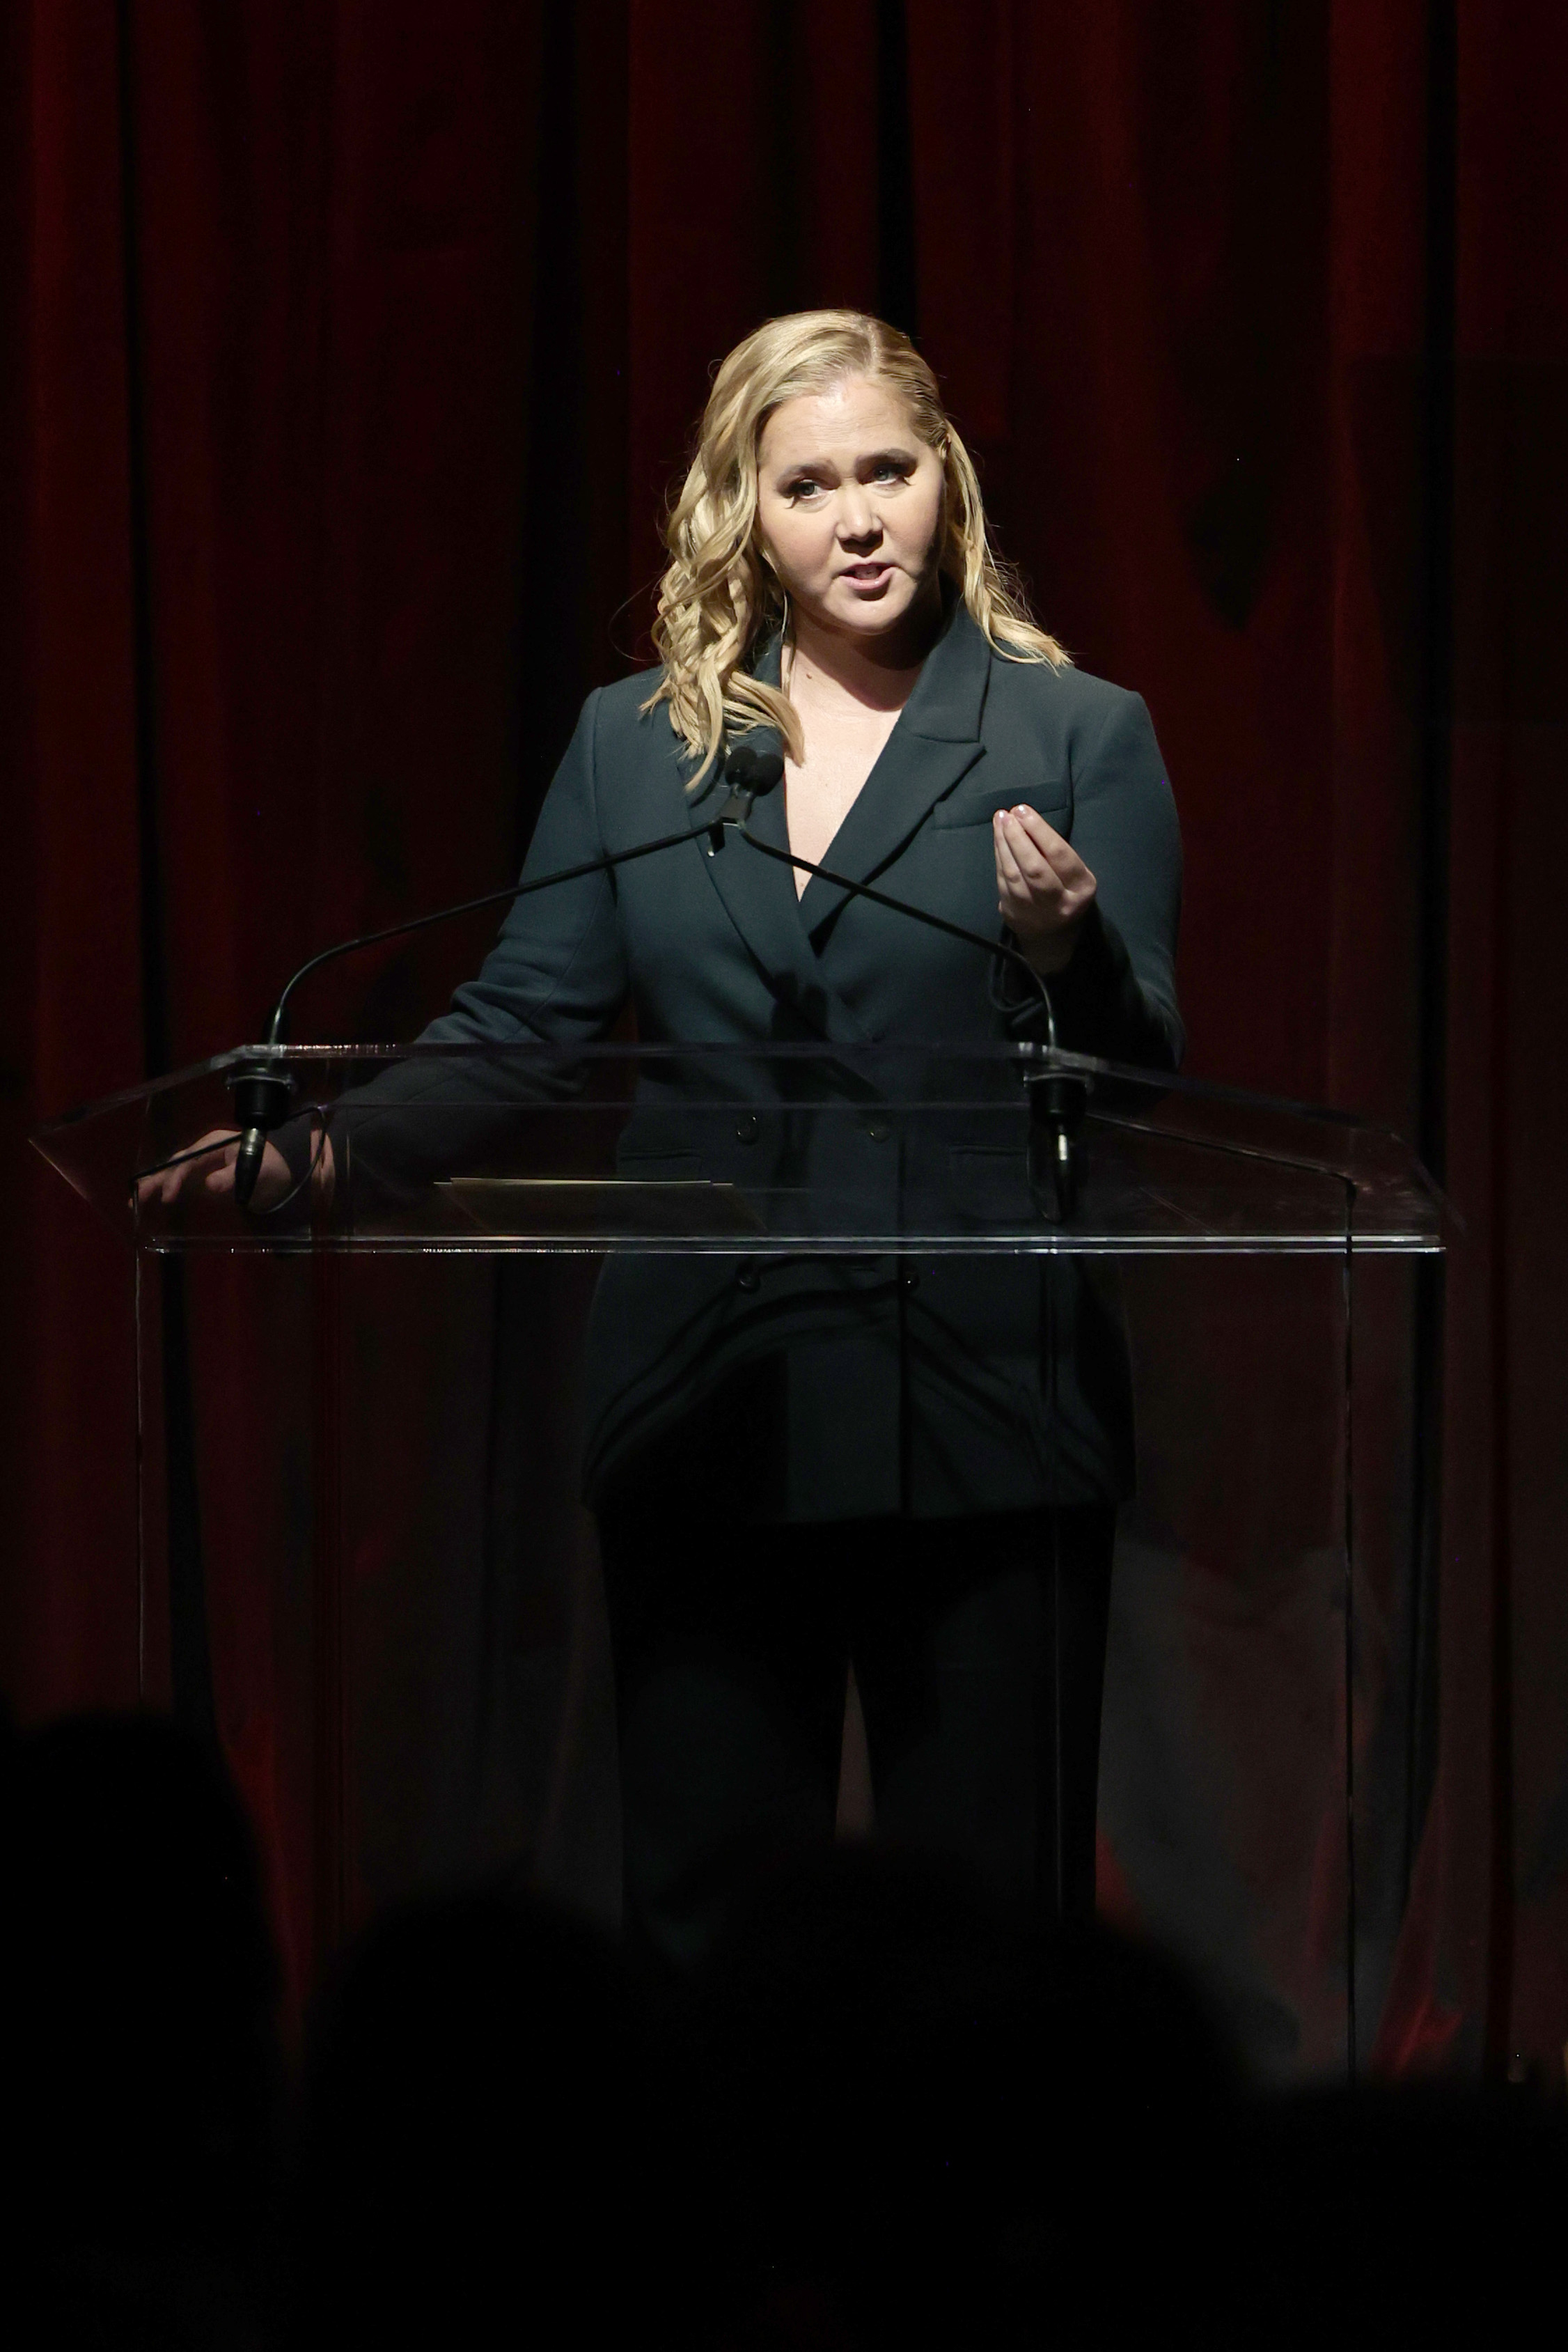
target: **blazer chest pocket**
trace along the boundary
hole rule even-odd
[[[943,829],[989,824],[997,813],[1023,803],[1036,810],[1054,830],[1064,831],[1071,816],[1070,789],[1065,782],[1052,779],[1024,786],[992,784],[983,789],[965,790],[961,785],[932,809],[932,824]]]

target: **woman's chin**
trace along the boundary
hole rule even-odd
[[[904,574],[890,574],[866,589],[852,589],[837,583],[821,613],[829,626],[871,640],[890,635],[908,621],[915,602],[915,586]]]

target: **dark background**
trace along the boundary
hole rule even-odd
[[[1559,2057],[1568,2024],[1568,1579],[1564,1570],[1563,1036],[1568,331],[1568,18],[1556,0],[696,0],[546,6],[492,0],[14,0],[0,16],[0,736],[5,805],[1,931],[6,1686],[22,1718],[134,1694],[132,1373],[127,1258],[25,1146],[37,1118],[252,1036],[281,975],[322,940],[497,884],[513,869],[582,693],[645,656],[658,512],[719,355],[767,312],[828,301],[873,308],[917,336],[977,457],[1002,541],[1076,657],[1148,698],[1177,792],[1188,856],[1181,986],[1194,1073],[1368,1111],[1416,1138],[1466,1221],[1442,1318],[1427,1309],[1414,1378],[1448,1448],[1437,1577],[1441,1730],[1379,2051],[1389,2065]],[[297,1034],[407,1035],[477,950],[450,939],[318,989]]]

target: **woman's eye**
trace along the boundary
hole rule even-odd
[[[789,485],[786,495],[792,500],[815,494],[821,486],[809,478],[798,480]]]

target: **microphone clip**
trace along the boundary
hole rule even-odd
[[[1071,1223],[1076,1211],[1080,1183],[1080,1150],[1078,1139],[1084,1120],[1091,1087],[1089,1079],[1056,1069],[1026,1072],[1024,1082],[1029,1109],[1027,1171],[1031,1197],[1047,1223],[1062,1227]]]
[[[241,1207],[248,1210],[260,1170],[267,1135],[284,1124],[290,1113],[295,1084],[287,1071],[273,1061],[257,1057],[245,1060],[228,1074],[226,1082],[234,1101],[235,1120],[243,1131],[235,1169],[235,1198]]]

